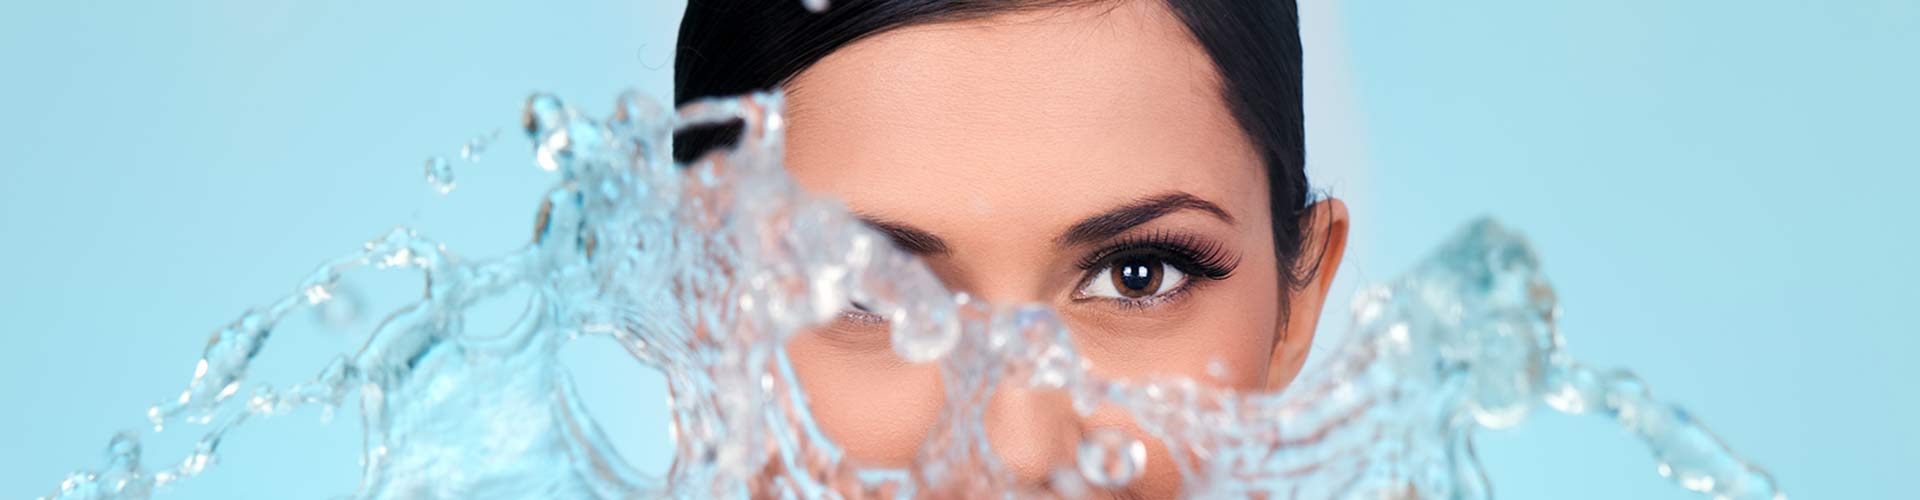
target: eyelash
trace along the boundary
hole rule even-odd
[[[1075,287],[1076,291],[1084,289],[1091,280],[1101,278],[1101,272],[1107,271],[1122,258],[1140,254],[1155,254],[1190,278],[1177,289],[1154,296],[1135,299],[1107,299],[1117,305],[1131,309],[1142,309],[1179,299],[1202,283],[1195,280],[1216,281],[1227,279],[1237,267],[1239,261],[1217,243],[1188,235],[1161,233],[1154,233],[1145,236],[1122,240],[1086,256],[1077,265],[1084,274]],[[839,320],[862,327],[868,327],[886,324],[886,319],[857,302],[841,314]]]
[[[851,302],[849,308],[840,312],[838,319],[859,326],[866,326],[885,325],[888,319],[874,312],[865,305],[858,302]]]
[[[1226,280],[1237,267],[1239,260],[1216,242],[1185,234],[1152,233],[1147,235],[1122,240],[1086,256],[1077,265],[1085,275],[1077,283],[1075,290],[1083,290],[1093,279],[1098,279],[1122,258],[1143,254],[1150,254],[1188,275],[1189,279],[1177,289],[1154,296],[1131,299],[1106,299],[1120,306],[1135,309],[1145,308],[1176,300],[1204,282]]]

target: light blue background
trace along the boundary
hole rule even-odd
[[[1796,498],[1901,498],[1920,443],[1914,322],[1916,184],[1920,138],[1920,3],[1911,0],[1483,1],[1305,1],[1312,153],[1317,183],[1353,202],[1357,232],[1341,289],[1393,276],[1470,216],[1494,214],[1535,238],[1567,307],[1565,327],[1574,353],[1595,364],[1633,367],[1665,398],[1683,402],[1744,454],[1767,466]],[[493,3],[264,0],[213,2],[14,2],[0,9],[0,286],[0,497],[46,494],[71,469],[97,466],[107,436],[140,423],[142,409],[182,388],[205,334],[249,306],[283,293],[313,266],[398,223],[417,226],[467,255],[496,255],[523,242],[547,177],[526,164],[526,145],[512,129],[522,97],[546,89],[595,111],[628,85],[666,97],[678,2],[592,1]],[[1485,434],[1479,442],[1502,498],[1688,498],[1653,475],[1651,461],[1605,421],[1544,415],[1518,430]],[[351,418],[320,427],[298,414],[244,428],[231,438],[225,463],[161,498],[325,498],[351,491],[359,435]],[[571,353],[592,405],[635,461],[658,468],[663,436],[657,379],[591,345]],[[420,176],[426,156],[454,156],[467,138],[503,130],[483,163],[461,166],[453,196],[432,196]],[[346,349],[346,340],[289,333],[278,356]],[[318,365],[294,363],[275,380],[304,378]]]

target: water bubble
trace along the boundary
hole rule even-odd
[[[437,156],[432,156],[425,162],[425,176],[428,183],[435,191],[441,194],[446,194],[454,190],[456,183],[453,166],[444,158]]]
[[[1146,466],[1147,457],[1145,444],[1120,428],[1105,427],[1092,430],[1080,444],[1077,451],[1078,470],[1091,486],[1112,490],[1123,488],[1134,481]]]

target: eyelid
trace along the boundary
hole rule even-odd
[[[844,309],[839,313],[837,319],[858,325],[865,326],[882,325],[887,323],[887,318],[871,311],[865,305],[855,302],[850,304],[852,308]]]
[[[884,317],[870,312],[850,308],[844,310],[829,323],[811,331],[812,336],[848,352],[872,353],[889,351],[889,337],[885,331],[887,323]]]
[[[1214,240],[1183,233],[1156,232],[1141,236],[1121,239],[1089,254],[1078,262],[1078,266],[1083,272],[1092,273],[1111,266],[1116,257],[1142,251],[1153,252],[1168,258],[1168,262],[1189,275],[1214,280],[1227,279],[1238,266],[1239,257]]]

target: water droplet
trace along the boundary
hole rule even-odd
[[[908,362],[921,363],[937,360],[951,350],[959,341],[961,329],[955,318],[958,306],[949,302],[928,304],[911,313],[901,309],[888,316],[892,327],[891,339],[895,352]]]
[[[425,174],[428,184],[437,192],[441,194],[448,194],[456,187],[453,166],[444,158],[435,156],[428,159],[425,164]]]
[[[1144,443],[1119,428],[1106,427],[1092,430],[1078,446],[1077,459],[1079,471],[1091,486],[1107,489],[1120,489],[1131,483],[1146,466],[1147,455]]]
[[[536,145],[536,163],[543,170],[551,172],[559,171],[572,146],[569,131],[563,128],[544,135]]]
[[[1230,374],[1227,364],[1224,359],[1216,358],[1206,364],[1206,374],[1216,380],[1223,382],[1227,381]]]
[[[830,4],[829,0],[802,0],[803,6],[810,11],[815,13],[819,13],[823,12],[829,8]]]
[[[460,158],[468,162],[479,162],[482,155],[491,143],[492,139],[498,135],[497,131],[488,135],[471,137],[460,149]]]
[[[528,98],[523,110],[522,125],[529,138],[538,140],[549,132],[562,126],[566,118],[565,104],[558,98],[549,93],[535,93]]]
[[[333,299],[329,286],[323,285],[315,285],[306,289],[304,293],[307,299],[310,304],[320,304]]]

